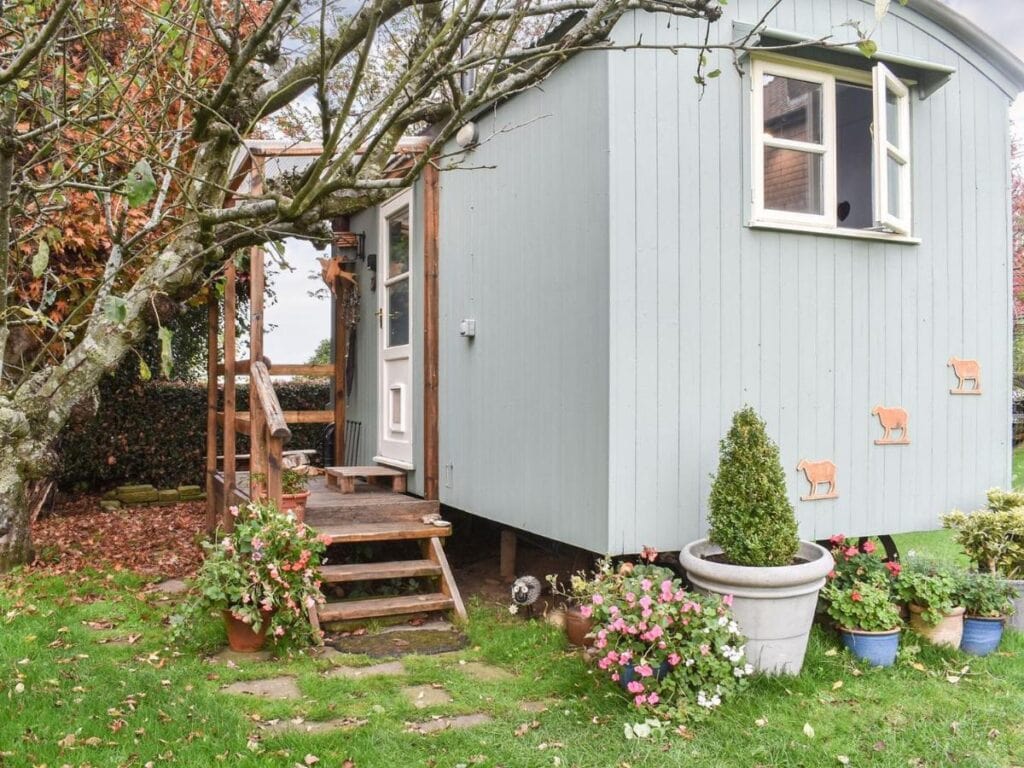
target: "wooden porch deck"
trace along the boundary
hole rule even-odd
[[[365,482],[357,482],[351,494],[328,486],[323,476],[310,477],[305,521],[310,527],[329,536],[333,545],[357,544],[374,541],[420,541],[422,559],[385,562],[361,563],[357,565],[327,565],[321,568],[321,576],[324,582],[335,583],[403,578],[414,575],[438,579],[438,592],[331,602],[319,610],[319,619],[325,622],[354,620],[373,617],[434,611],[453,610],[460,619],[465,619],[465,610],[441,544],[442,539],[451,534],[451,526],[440,527],[422,521],[425,515],[439,513],[439,502],[422,499]],[[235,503],[243,503],[249,500],[249,472],[236,472]],[[218,471],[214,478],[214,493],[219,506],[224,495],[224,474]]]

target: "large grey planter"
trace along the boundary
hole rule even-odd
[[[746,653],[749,661],[758,672],[774,675],[797,675],[801,669],[814,616],[818,593],[834,564],[833,558],[825,548],[811,542],[801,542],[797,557],[808,562],[796,565],[776,567],[748,567],[715,562],[704,558],[722,553],[722,549],[705,539],[688,544],[680,553],[680,561],[693,585],[703,592],[733,596],[732,610],[741,631],[747,638]]]
[[[1014,600],[1015,610],[1014,614],[1010,617],[1006,626],[1019,632],[1024,632],[1024,580],[1011,580],[1008,582],[1017,589],[1018,595]]]

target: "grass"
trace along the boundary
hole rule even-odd
[[[1012,459],[1012,484],[1014,489],[1024,489],[1024,443],[1013,450]]]
[[[279,661],[228,667],[210,665],[197,650],[215,650],[224,638],[214,621],[194,638],[195,648],[168,647],[166,621],[172,608],[156,603],[137,576],[119,573],[59,578],[16,573],[0,586],[0,766],[217,766],[295,766],[312,754],[322,767],[337,768],[350,758],[356,766],[575,766],[596,768],[655,765],[727,768],[731,766],[837,766],[844,755],[852,766],[1010,766],[1024,763],[1024,634],[1007,637],[999,655],[979,660],[921,645],[891,670],[870,670],[854,663],[827,633],[815,628],[803,674],[796,679],[756,679],[747,692],[692,729],[692,740],[673,735],[642,741],[625,741],[622,727],[639,719],[619,694],[576,655],[566,651],[561,635],[543,624],[512,618],[494,606],[472,605],[469,649],[443,657],[407,657],[405,677],[350,681],[321,675],[328,663],[298,652]],[[351,716],[366,719],[368,724],[343,734],[261,736],[257,721],[298,716],[312,720]],[[262,701],[218,692],[227,681],[294,674],[305,697],[300,701]],[[459,712],[487,712],[492,722],[466,730],[424,735],[407,732],[406,723]],[[420,712],[401,696],[402,684],[443,684],[455,703]],[[458,660],[482,660],[514,672],[513,681],[483,683],[465,674]],[[940,555],[951,548],[947,531],[898,537],[923,552]],[[142,633],[135,645],[100,644],[102,638]],[[548,702],[548,711],[529,715],[519,708],[523,700]],[[115,621],[113,629],[91,629],[88,622]],[[806,723],[814,727],[813,739],[803,732]],[[536,721],[519,736],[516,727]]]

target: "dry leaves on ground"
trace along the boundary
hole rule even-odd
[[[59,503],[53,513],[34,524],[32,532],[37,558],[32,567],[55,573],[71,573],[86,567],[97,568],[110,567],[116,570],[129,570],[145,575],[180,577],[194,573],[203,558],[198,541],[205,524],[205,502],[188,502],[165,506],[141,506],[107,512],[99,507],[99,497],[90,495],[76,497]]]

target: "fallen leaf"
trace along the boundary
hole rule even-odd
[[[765,718],[759,718],[755,720],[755,725],[758,727],[765,727],[767,724],[767,719]]]
[[[837,760],[840,764],[845,766],[850,764],[850,758],[845,755],[837,755]]]
[[[803,727],[803,731],[804,735],[808,738],[815,738],[815,731],[813,727],[809,723],[805,723]]]
[[[1000,734],[998,729],[993,728],[988,732],[987,737],[989,741],[995,740]]]
[[[57,742],[59,747],[66,749],[74,747],[76,743],[77,739],[76,735],[73,733],[69,733],[64,737]]]
[[[312,766],[320,761],[318,757],[312,754],[307,754],[304,758],[304,762],[306,766]]]
[[[960,725],[958,721],[954,721],[950,723],[949,729],[951,733],[955,735],[959,733],[959,729]]]
[[[957,675],[947,675],[946,678],[947,681],[952,684],[956,684],[960,682],[961,677]]]
[[[927,671],[927,667],[923,663],[919,662],[912,662],[911,665],[913,669],[923,672]]]
[[[836,680],[832,685],[832,690],[834,691],[838,690],[843,687],[844,683],[842,680]]]

